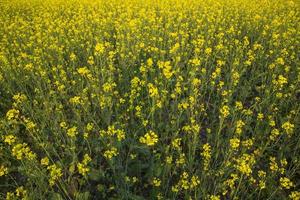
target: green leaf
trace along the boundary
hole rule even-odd
[[[82,193],[76,193],[75,198],[77,200],[88,200],[90,196],[90,193],[89,192],[86,192]]]
[[[51,192],[50,199],[51,200],[63,200],[62,196],[58,193],[53,192],[52,194]]]

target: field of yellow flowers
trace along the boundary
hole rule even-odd
[[[91,199],[126,200],[190,200],[285,199],[300,200],[300,1],[294,0],[4,0],[0,2],[0,199],[13,200],[17,199],[34,200],[87,200]]]

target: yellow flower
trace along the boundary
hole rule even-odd
[[[157,200],[163,200],[164,199],[162,194],[160,192],[157,196]]]
[[[10,144],[8,145],[12,145],[14,142],[15,144],[16,138],[14,135],[7,135],[5,136],[4,137],[4,142]]]
[[[93,65],[95,63],[94,60],[93,56],[89,56],[88,59],[88,61],[87,61],[89,65]]]
[[[194,58],[189,61],[193,66],[199,66],[201,64],[201,60],[198,58]]]
[[[173,190],[171,191],[176,193],[179,192],[179,189],[177,185],[173,186],[172,186],[171,190]]]
[[[180,48],[180,44],[178,43],[176,43],[170,50],[170,54],[176,53],[176,51]]]
[[[176,159],[176,165],[179,166],[185,164],[186,157],[184,153],[180,153],[179,157],[180,158]]]
[[[182,189],[187,190],[190,188],[190,184],[188,180],[189,176],[187,172],[183,172],[183,174],[181,176],[178,184]]]
[[[45,157],[41,159],[41,165],[48,166],[49,165],[49,161],[48,157]]]
[[[148,131],[150,132],[147,132],[144,136],[140,137],[139,141],[142,143],[147,145],[148,146],[154,146],[158,141],[158,137],[156,133],[152,131]]]
[[[118,141],[120,141],[124,140],[126,135],[125,136],[125,131],[122,129],[118,129],[114,127],[116,126],[112,125],[110,126],[109,126],[107,131],[103,130],[99,131],[100,136],[103,137],[107,136],[110,137],[116,137]]]
[[[234,139],[230,139],[230,145],[232,149],[237,149],[240,145],[240,140],[237,138],[232,138]]]
[[[238,179],[238,175],[236,174],[231,174],[230,176],[232,177],[228,178],[224,183],[226,183],[224,184],[230,187],[230,189],[234,189],[235,185],[235,183]]]
[[[209,200],[220,200],[220,196],[216,195],[210,195],[209,198]]]
[[[204,162],[203,160],[204,164],[204,170],[206,171],[208,170],[208,166],[211,158],[211,147],[209,143],[205,143],[207,144],[204,144],[202,148],[203,150],[201,154],[201,157],[202,155]]]
[[[86,154],[85,153],[84,158],[82,162],[86,165],[92,160],[88,154]]]
[[[86,130],[88,131],[92,131],[94,127],[94,124],[92,123],[88,123],[86,126]]]
[[[69,102],[74,105],[78,105],[82,103],[81,97],[77,96],[75,96],[71,98],[70,97]]]
[[[286,64],[285,63],[283,58],[280,57],[276,59],[276,63],[282,65]]]
[[[118,151],[115,147],[111,147],[110,149],[105,151],[104,153],[104,157],[110,160],[111,159],[116,156],[118,155]]]
[[[19,116],[20,111],[15,109],[10,109],[6,114],[7,119],[9,120],[13,120],[18,118]]]
[[[60,125],[61,128],[66,129],[67,127],[67,123],[65,122],[61,122]]]
[[[0,177],[6,175],[8,172],[8,168],[2,165],[0,165]]]
[[[159,95],[157,87],[156,87],[151,83],[149,83],[148,86],[149,96],[152,97],[158,97]]]
[[[278,129],[274,129],[271,131],[270,138],[273,142],[275,139],[277,139],[277,138],[280,134],[280,133]]]
[[[87,166],[88,164],[91,160],[91,159],[87,153],[86,155],[85,153],[84,158],[82,162],[77,164],[78,171],[81,175],[85,176],[90,170]]]
[[[49,184],[51,186],[53,186],[57,180],[61,177],[62,177],[63,173],[62,175],[62,169],[55,164],[52,165],[47,167],[47,169],[48,169],[50,173]]]
[[[71,61],[75,61],[76,57],[77,56],[73,53],[70,54],[70,59]]]
[[[75,137],[78,133],[77,131],[77,127],[74,126],[74,127],[68,129],[67,131],[67,135],[71,137]]]
[[[194,78],[192,81],[192,85],[195,87],[199,87],[200,83],[201,85],[201,80],[197,78]]]
[[[298,191],[294,191],[290,193],[292,194],[288,195],[290,196],[288,197],[292,200],[300,200],[300,192]]]
[[[286,188],[284,189],[289,189],[295,185],[293,183],[289,178],[285,177],[281,177],[280,179],[280,183],[281,187]]]
[[[85,76],[90,79],[91,77],[92,79],[92,76],[89,69],[86,67],[80,67],[82,68],[78,68],[77,71],[81,76]]]
[[[181,138],[177,138],[172,141],[172,146],[177,149],[180,149],[181,142]]]
[[[18,160],[22,160],[24,158],[30,160],[32,160],[36,158],[36,154],[32,152],[26,143],[22,143],[24,144],[17,144],[12,148],[12,152],[13,156],[15,156]]]
[[[34,130],[37,125],[33,122],[28,119],[25,118],[24,121],[25,124],[27,129],[30,130]]]
[[[155,177],[152,181],[152,185],[156,187],[159,187],[161,184],[161,180],[160,179]]]
[[[265,117],[264,116],[262,113],[258,113],[257,119],[260,121],[263,121],[261,120]]]
[[[274,157],[270,157],[270,160],[269,167],[272,172],[276,172],[278,169],[279,168],[276,162],[276,158]]]
[[[266,179],[265,181],[266,177],[266,172],[265,172],[261,170],[260,171],[259,169],[258,174],[259,179],[260,177],[259,184],[260,189],[265,189],[266,187]]]
[[[244,174],[249,177],[252,172],[252,168],[256,161],[255,160],[254,156],[252,155],[251,155],[244,153],[240,158],[236,159],[236,163],[235,168],[243,174]]]
[[[167,156],[165,160],[167,164],[170,164],[168,165],[172,164],[173,158],[172,156]]]
[[[34,67],[32,63],[29,63],[24,66],[24,70],[28,71],[32,71]]]
[[[236,125],[235,132],[240,135],[242,132],[242,130],[245,125],[245,124],[242,120],[238,120],[236,123]]]
[[[18,93],[19,94],[14,95],[13,98],[15,101],[15,103],[19,104],[27,100],[27,99],[26,95]]]
[[[286,132],[289,136],[290,135],[293,133],[294,128],[294,124],[291,124],[291,123],[287,121],[288,122],[283,123],[282,127]]]
[[[171,63],[170,61],[162,62],[164,61],[160,61],[158,62],[158,66],[161,70],[162,69],[164,76],[168,79],[170,79],[172,76],[173,75]]]
[[[14,194],[14,193],[11,192],[7,192],[6,195],[6,200],[15,200],[16,198]]]
[[[210,55],[212,52],[212,48],[206,48],[205,50],[205,54]]]
[[[193,175],[190,182],[190,188],[192,189],[196,187],[200,184],[200,181],[198,176]]]
[[[270,120],[269,125],[272,127],[274,127],[276,124],[274,120]]]
[[[97,43],[95,47],[95,54],[98,55],[103,53],[105,49],[105,46],[101,43]]]
[[[26,197],[27,193],[27,192],[22,185],[20,188],[19,186],[16,190],[16,196],[19,197]],[[27,198],[23,198],[21,199],[25,199]]]
[[[240,77],[240,75],[237,71],[233,70],[232,71],[232,77],[233,85],[235,86],[239,83]]]
[[[279,75],[277,79],[276,81],[276,79],[272,81],[274,85],[275,85],[280,89],[286,84],[288,83],[287,77],[286,79],[283,75]]]
[[[230,113],[229,107],[226,105],[224,105],[220,110],[221,116],[224,118],[228,117]]]
[[[106,82],[108,83],[104,83],[102,87],[104,92],[109,93],[111,93],[116,86],[116,84],[114,83]]]

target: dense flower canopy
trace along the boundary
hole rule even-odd
[[[300,57],[300,29],[299,2],[295,0],[25,0],[11,0],[0,2],[0,199],[185,199],[189,200],[208,199],[300,199]]]

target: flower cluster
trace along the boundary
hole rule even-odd
[[[155,132],[151,131],[150,131],[148,132],[144,135],[145,136],[140,137],[139,141],[144,144],[146,144],[148,146],[154,146],[158,141],[158,136]]]

